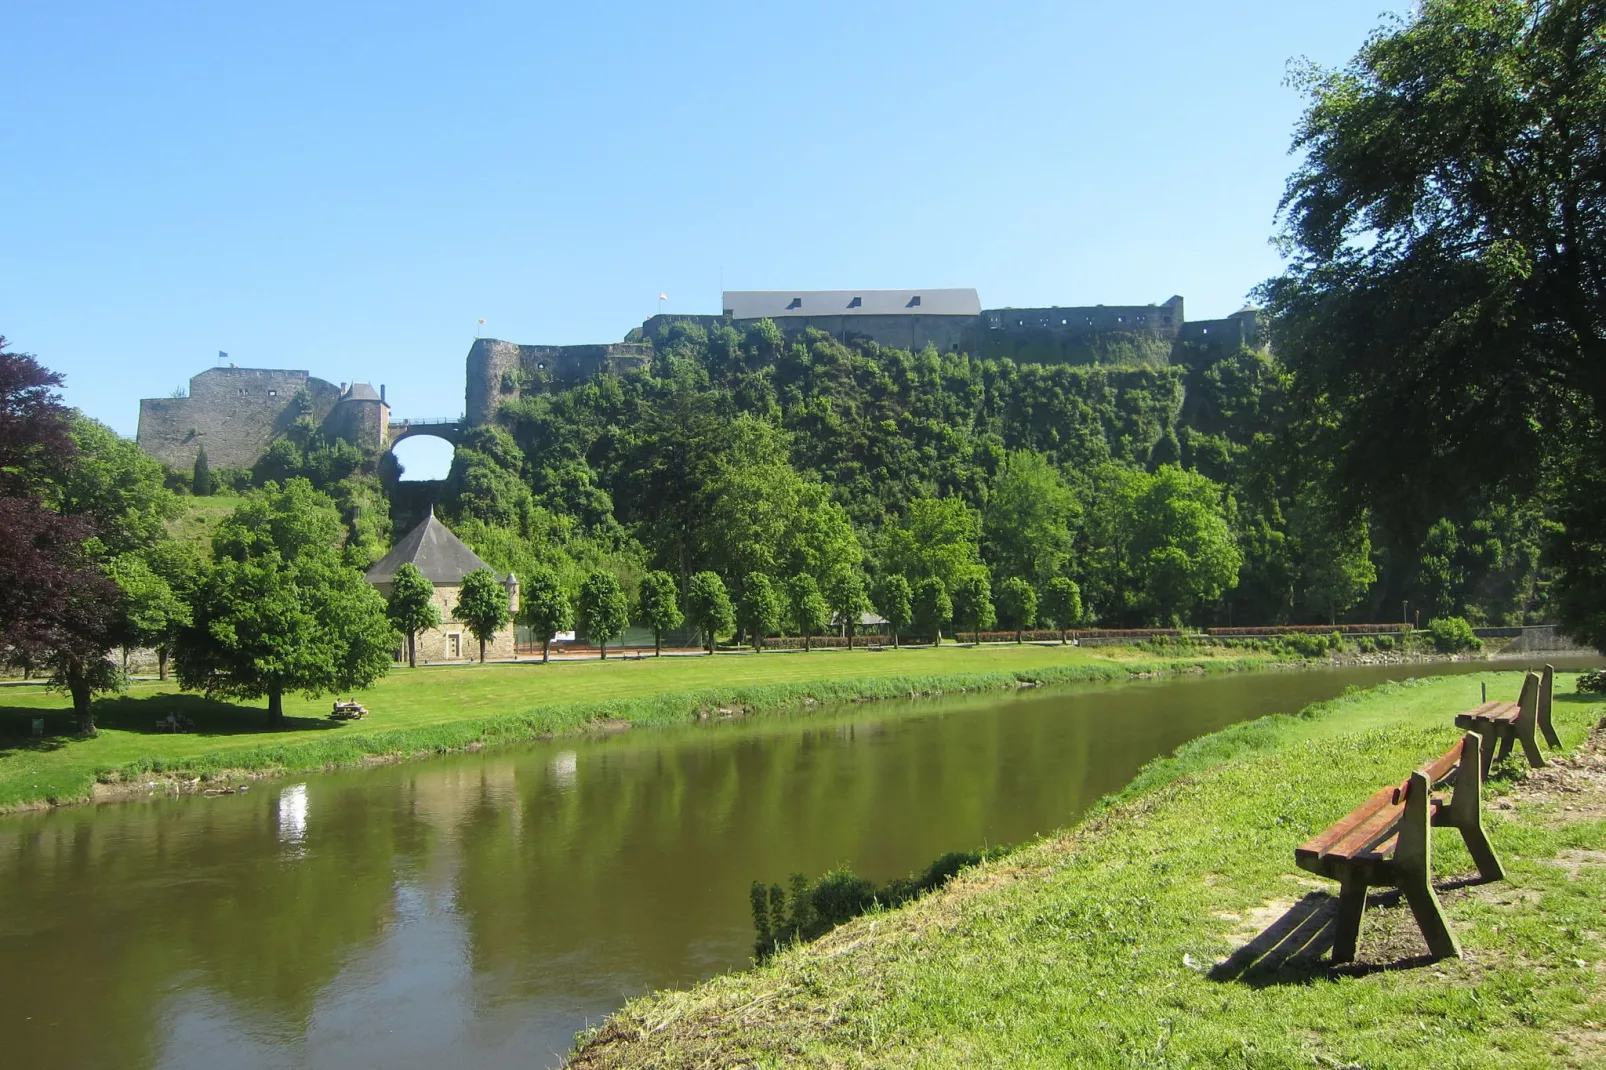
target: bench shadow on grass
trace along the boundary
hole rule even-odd
[[[1425,953],[1382,958],[1397,949],[1386,942],[1368,949],[1367,929],[1363,929],[1359,961],[1336,966],[1330,960],[1336,933],[1338,897],[1324,891],[1309,893],[1248,942],[1206,974],[1213,981],[1242,983],[1255,988],[1303,984],[1323,979],[1420,968],[1439,961]],[[1407,910],[1398,889],[1380,889],[1367,895],[1369,921],[1376,910]],[[1433,882],[1436,890],[1441,893],[1485,882],[1475,875]],[[1406,924],[1414,936],[1416,931],[1407,911]]]
[[[121,696],[97,700],[94,707],[98,727],[152,736],[169,734],[159,725],[172,713],[191,721],[193,728],[180,734],[203,738],[277,732],[323,731],[338,728],[345,724],[324,718],[287,716],[281,724],[269,729],[265,707],[243,705],[186,693],[166,693],[142,697]],[[0,705],[0,757],[23,751],[45,752],[58,750],[80,740],[75,716],[69,708],[37,708]],[[32,736],[32,723],[36,718],[44,721],[44,735]]]

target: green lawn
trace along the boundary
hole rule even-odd
[[[654,659],[502,664],[398,669],[358,697],[372,712],[363,722],[337,724],[326,719],[330,701],[285,697],[285,728],[267,732],[265,707],[216,702],[178,692],[173,684],[136,683],[128,694],[96,702],[97,738],[77,739],[66,699],[37,687],[0,687],[0,810],[86,798],[96,780],[127,779],[141,774],[208,775],[231,769],[288,771],[357,762],[374,755],[407,755],[582,730],[604,719],[656,724],[689,719],[702,711],[737,706],[750,710],[795,705],[808,699],[825,701],[1012,686],[1023,679],[1057,682],[1124,676],[1130,671],[1171,665],[1109,648],[1099,653],[1064,646],[1002,645],[892,651],[847,651]],[[199,727],[194,733],[158,734],[154,725],[171,711],[181,712]],[[46,737],[29,739],[31,720],[44,716]]]
[[[1318,960],[1262,958],[1251,940],[1278,919],[1327,918],[1334,886],[1294,867],[1293,848],[1457,739],[1451,715],[1465,705],[1469,679],[1456,676],[1389,686],[1207,736],[1146,769],[1135,784],[1075,828],[963,873],[947,888],[898,910],[873,913],[753,970],[638,999],[583,1040],[572,1066],[896,1066],[1520,1068],[1606,1066],[1606,782],[1606,767],[1560,774],[1594,788],[1575,793],[1523,777],[1516,761],[1502,763],[1487,790],[1486,826],[1509,874],[1506,881],[1474,886],[1447,879],[1473,870],[1455,832],[1435,829],[1434,858],[1444,906],[1465,958],[1430,963],[1405,907],[1380,894],[1368,912],[1358,966],[1337,971]],[[1556,721],[1566,748],[1576,748],[1606,708],[1597,696],[1571,695],[1572,676],[1557,679]],[[1489,695],[1517,694],[1520,676],[1490,673]]]
[[[219,521],[230,515],[236,507],[245,501],[245,497],[229,493],[222,492],[206,497],[185,496],[179,499],[183,513],[168,523],[168,530],[176,540],[198,543],[209,557],[212,534]]]

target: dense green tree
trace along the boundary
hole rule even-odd
[[[1407,554],[1436,520],[1492,493],[1533,494],[1547,465],[1568,464],[1570,482],[1602,465],[1600,428],[1606,425],[1606,217],[1598,209],[1606,183],[1599,147],[1606,138],[1606,64],[1600,60],[1606,8],[1573,0],[1427,0],[1387,31],[1372,35],[1350,63],[1339,69],[1306,68],[1299,78],[1310,100],[1293,144],[1301,160],[1282,202],[1289,270],[1264,288],[1279,355],[1293,371],[1294,396],[1309,422],[1303,448],[1335,460],[1335,484],[1350,507],[1368,506]],[[1562,587],[1594,585],[1601,574],[1558,540],[1597,545],[1603,536],[1581,527],[1599,515],[1586,506],[1555,532]],[[1567,605],[1606,600],[1606,587],[1594,587]]]
[[[84,518],[93,526],[95,542],[89,549],[103,564],[122,553],[143,551],[168,537],[167,524],[182,511],[177,496],[166,487],[164,468],[130,440],[118,436],[110,427],[75,412],[69,424],[74,448],[52,484],[49,499],[62,514]]]
[[[406,637],[408,667],[416,667],[416,636],[418,632],[438,627],[442,622],[433,584],[409,561],[398,568],[393,578],[388,603],[388,615],[394,626]]]
[[[985,573],[966,574],[956,585],[952,595],[953,617],[956,628],[968,624],[973,634],[974,641],[979,644],[981,631],[993,625],[996,619],[989,580]]]
[[[735,624],[734,609],[725,584],[716,573],[705,571],[692,576],[689,586],[686,601],[687,619],[704,635],[708,653],[713,654],[718,635],[731,630]]]
[[[942,580],[947,589],[952,590],[962,577],[976,573],[980,568],[981,516],[958,497],[940,499],[924,498],[911,501],[903,523],[888,532],[883,561],[888,570],[916,580],[932,577]]]
[[[1081,512],[1075,496],[1055,468],[1039,453],[1023,450],[1010,453],[993,481],[984,516],[984,552],[996,576],[1018,577],[1037,585],[1064,571],[1071,556],[1073,519]]]
[[[934,645],[941,645],[942,630],[953,617],[953,606],[947,590],[941,580],[935,577],[928,577],[915,584],[913,605],[914,623],[917,632],[930,636]]]
[[[556,572],[545,564],[535,563],[527,567],[521,586],[518,620],[542,641],[543,664],[549,661],[550,645],[554,635],[569,628],[573,620],[573,605]]]
[[[198,497],[204,497],[212,495],[215,489],[212,475],[205,447],[200,446],[193,465],[191,485],[192,493]]]
[[[1145,605],[1152,618],[1170,625],[1202,603],[1212,602],[1235,583],[1242,560],[1226,518],[1220,487],[1200,474],[1165,465],[1152,475],[1143,478],[1132,504],[1126,535],[1128,545],[1127,562],[1140,586]]]
[[[1300,559],[1300,601],[1318,610],[1328,622],[1336,624],[1339,617],[1364,597],[1378,577],[1373,560],[1368,521],[1364,512],[1345,519],[1337,507],[1323,500],[1312,491],[1290,511],[1290,532],[1296,540]]]
[[[745,632],[756,651],[761,651],[764,639],[771,633],[779,631],[783,621],[785,607],[783,597],[765,573],[751,571],[743,580],[742,592],[737,609],[737,621]]]
[[[1074,581],[1066,577],[1054,577],[1048,582],[1043,593],[1042,608],[1046,619],[1054,624],[1060,632],[1063,645],[1066,641],[1066,631],[1079,626],[1083,613],[1080,589]]]
[[[454,619],[461,621],[478,642],[480,663],[485,663],[485,648],[499,630],[507,626],[511,617],[508,590],[492,571],[485,567],[468,573],[462,580],[453,612]]]
[[[860,622],[860,617],[869,606],[863,574],[855,567],[845,566],[836,569],[828,576],[822,592],[833,615],[844,629],[848,642],[848,648],[852,650],[855,631]]]
[[[310,696],[368,686],[388,671],[398,636],[387,619],[384,599],[341,559],[342,524],[332,501],[299,478],[280,488],[273,484],[248,499],[218,525],[213,537],[213,565],[193,597],[191,624],[180,629],[175,658],[180,684],[187,689],[243,698],[267,697],[269,724],[283,722],[282,695],[287,691],[300,691]]]
[[[899,634],[908,628],[913,618],[913,593],[907,579],[901,575],[894,574],[885,577],[876,585],[874,601],[875,609],[888,623],[895,649],[899,646]]]
[[[654,633],[655,647],[655,656],[661,656],[662,634],[681,626],[685,618],[680,605],[679,594],[673,575],[663,571],[653,571],[643,577],[639,587],[639,600],[643,622]]]
[[[1022,642],[1022,632],[1035,626],[1038,609],[1037,595],[1031,584],[1018,575],[1005,580],[1000,584],[997,597],[997,615],[1000,625],[1006,630],[1015,631],[1017,645]]]
[[[586,638],[597,643],[602,660],[606,660],[606,647],[609,640],[621,634],[629,622],[629,604],[615,576],[610,572],[598,570],[590,574],[580,588],[577,604],[579,627]]]
[[[788,598],[792,623],[805,642],[805,652],[810,649],[812,637],[828,629],[830,621],[830,609],[814,577],[806,572],[792,576],[788,584]]]
[[[107,575],[117,584],[122,594],[114,630],[115,641],[123,648],[125,672],[129,648],[135,647],[165,650],[169,648],[177,629],[189,621],[189,606],[167,580],[152,568],[141,554],[125,553],[113,559],[106,568]],[[161,675],[165,677],[165,657],[161,657]]]

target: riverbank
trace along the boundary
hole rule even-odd
[[[1455,740],[1452,714],[1473,704],[1484,682],[1491,696],[1516,693],[1521,676],[1507,672],[1430,679],[1382,687],[1209,735],[1154,763],[1078,826],[964,873],[945,889],[901,909],[862,917],[757,969],[638,999],[580,1040],[572,1065],[578,1068],[717,1065],[932,1065],[1512,1067],[1599,1066],[1606,1057],[1606,947],[1602,947],[1600,903],[1606,888],[1606,739],[1579,749],[1606,708],[1598,696],[1572,695],[1573,675],[1558,676],[1554,718],[1569,756],[1527,777],[1514,761],[1502,764],[1489,786],[1486,823],[1509,879],[1489,885],[1458,884],[1473,868],[1457,836],[1440,832],[1433,843],[1441,897],[1466,957],[1429,964],[1407,910],[1390,894],[1375,895],[1356,966],[1339,970],[1269,951],[1283,925],[1330,923],[1333,883],[1314,879],[1293,866],[1293,847]]]
[[[1167,659],[1126,649],[1083,650],[1075,647],[1030,644],[893,650],[573,662],[448,666],[397,670],[360,697],[372,714],[360,723],[328,721],[329,701],[285,696],[286,724],[270,731],[264,709],[179,693],[174,683],[137,682],[126,695],[96,701],[98,736],[79,739],[65,697],[39,689],[10,687],[0,694],[0,812],[181,790],[214,790],[246,779],[474,749],[494,744],[628,727],[730,717],[830,702],[861,701],[1112,680],[1180,672],[1241,670],[1276,663],[1268,657],[1206,656]],[[156,726],[172,712],[195,724],[195,731],[170,735]],[[34,718],[45,719],[45,734],[37,739],[27,734]]]

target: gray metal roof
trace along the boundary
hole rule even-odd
[[[377,401],[381,399],[379,394],[370,383],[361,383],[353,382],[342,400],[370,400]]]
[[[977,291],[972,288],[951,289],[788,291],[724,291],[722,307],[734,320],[807,316],[924,315],[980,316],[981,308]]]
[[[368,569],[364,576],[370,584],[378,585],[391,582],[399,568],[406,563],[414,564],[425,578],[438,585],[458,586],[469,572],[490,567],[432,514],[400,540],[386,556]]]

